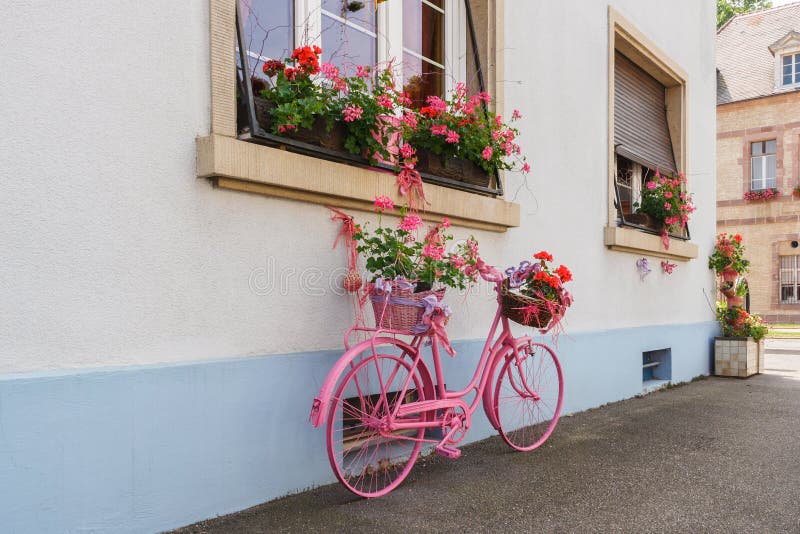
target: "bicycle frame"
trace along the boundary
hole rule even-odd
[[[422,342],[426,337],[430,337],[435,376],[435,392],[425,392],[433,397],[420,402],[397,405],[389,418],[389,429],[397,430],[441,427],[441,418],[434,417],[427,421],[422,418],[404,420],[403,416],[457,407],[461,407],[472,416],[481,402],[485,402],[485,393],[501,355],[506,348],[513,350],[532,341],[529,336],[514,338],[507,318],[503,316],[500,304],[499,282],[496,286],[498,306],[474,373],[469,383],[464,389],[457,391],[446,391],[441,358],[437,336],[416,335],[408,344],[398,344],[411,359],[407,377],[398,394],[405,395],[409,388],[412,378],[417,371],[428,378],[432,378],[422,358]],[[388,337],[404,333],[387,329],[376,329],[364,327],[351,327],[345,334],[345,346],[350,349],[349,337],[355,331],[373,332],[373,337],[357,346],[371,345],[372,355],[364,359],[374,358],[380,387],[380,402],[373,408],[376,413],[381,403],[388,405],[387,393],[384,385],[391,382],[399,369],[399,364],[386,380],[377,363],[377,345],[389,339],[396,340]],[[354,368],[356,363],[353,359],[345,362],[343,358],[331,371],[312,407],[311,421],[314,426],[319,426],[324,422],[329,398],[334,385],[347,367]],[[474,389],[476,396],[468,406],[463,400]],[[498,426],[493,414],[486,408],[487,416],[494,427]],[[361,387],[356,379],[358,393],[362,394]],[[502,326],[498,337],[498,326]]]

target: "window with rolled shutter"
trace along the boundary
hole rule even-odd
[[[666,114],[666,88],[661,83],[620,53],[616,51],[614,67],[614,144],[616,153],[647,168],[675,174],[677,172]]]

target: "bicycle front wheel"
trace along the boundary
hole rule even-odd
[[[502,367],[495,386],[493,407],[502,438],[515,450],[528,451],[535,449],[545,442],[553,431],[559,419],[563,398],[563,378],[560,364],[554,352],[545,345],[532,343],[529,351],[527,346],[510,350]]]
[[[425,375],[412,368],[413,360],[408,353],[400,355],[380,354],[363,359],[345,376],[332,399],[327,423],[327,444],[330,463],[337,478],[348,490],[362,497],[377,497],[387,494],[401,483],[411,470],[420,450],[424,431],[423,427],[398,430],[389,429],[392,414],[399,405],[424,400],[426,391],[432,391],[432,384],[425,384]],[[429,413],[407,414],[401,419],[405,423],[423,422],[428,419]]]

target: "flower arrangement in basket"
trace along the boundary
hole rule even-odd
[[[637,212],[646,214],[652,218],[656,225],[662,227],[662,240],[666,249],[669,249],[669,234],[684,231],[691,215],[695,210],[692,196],[685,191],[686,181],[684,174],[679,172],[678,176],[663,175],[657,171],[654,178],[646,182],[642,192],[641,202],[635,204]]]
[[[572,281],[572,274],[564,264],[553,270],[550,264],[554,257],[546,251],[541,251],[533,255],[536,262],[523,261],[517,268],[512,267],[506,270],[507,277],[504,281],[501,288],[503,314],[509,319],[522,325],[536,327],[546,332],[558,326],[567,309],[572,303],[572,295],[564,288],[564,284]]]
[[[416,334],[424,333],[433,327],[434,313],[438,307],[445,316],[440,318],[445,322],[450,311],[445,307],[438,306],[448,288],[465,289],[476,280],[478,273],[477,266],[479,259],[477,242],[471,238],[457,245],[452,252],[446,252],[446,245],[454,237],[445,231],[450,225],[448,218],[429,228],[422,238],[419,232],[424,225],[419,215],[402,211],[397,227],[383,226],[380,217],[378,227],[371,232],[359,225],[355,226],[353,237],[357,251],[365,260],[366,270],[373,276],[366,288],[366,297],[371,301],[376,323],[380,327]],[[387,197],[383,196],[375,198],[375,209],[380,213],[394,210],[393,201]]]

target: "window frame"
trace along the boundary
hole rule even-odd
[[[780,82],[781,87],[795,87],[800,86],[800,52],[791,52],[787,54],[781,54],[780,65],[781,70],[780,75],[781,77]],[[789,64],[792,68],[792,72],[788,75],[791,82],[787,83],[784,80],[786,73],[782,71],[786,68],[785,61],[788,57],[789,61]]]
[[[773,139],[767,139],[749,142],[750,154],[750,170],[749,191],[764,191],[768,189],[776,189],[778,183],[777,148],[778,142],[777,138]],[[754,171],[754,164],[758,159],[761,169],[762,176],[761,180],[763,187],[754,187],[755,182]],[[775,174],[771,178],[773,185],[769,185],[770,177],[767,176],[768,162],[771,155],[775,161]],[[753,155],[753,145],[762,144],[761,154]],[[767,143],[772,142],[776,145],[774,152],[766,152]]]
[[[374,195],[386,195],[400,202],[395,175],[360,165],[352,166],[331,162],[317,156],[311,157],[283,149],[250,142],[240,136],[237,121],[237,70],[234,49],[237,35],[236,0],[209,0],[209,18],[210,123],[208,132],[196,139],[197,178],[209,181],[215,188],[347,209],[372,211]],[[430,183],[425,188],[427,208],[421,215],[425,220],[438,222],[446,215],[455,225],[495,232],[505,232],[508,228],[520,226],[520,205],[498,195],[480,195]],[[475,14],[475,33],[480,39],[469,37],[481,47],[473,50],[483,66],[482,74],[488,81],[486,90],[496,96],[501,89],[504,76],[504,31],[505,5],[503,0],[489,0],[471,7]],[[503,114],[503,98],[495,98],[495,111]]]
[[[246,112],[248,133],[239,134],[240,139],[263,144],[268,146],[285,148],[295,152],[332,161],[393,171],[393,167],[384,163],[371,164],[362,156],[328,149],[286,137],[275,135],[265,130],[257,121],[251,84],[236,82],[245,97],[247,108]],[[446,9],[452,9],[457,15],[449,20],[461,20],[461,12],[455,6],[460,4],[463,8],[463,21],[467,26],[461,34],[448,29],[448,18],[445,19],[445,49],[454,47],[447,43],[467,32],[473,44],[478,79],[481,90],[485,90],[485,82],[479,54],[471,10],[468,0],[444,0]],[[321,28],[316,28],[315,24],[321,23],[321,0],[306,0],[307,7],[301,11],[297,6],[303,0],[295,0],[295,22],[294,41],[297,46],[298,36],[302,36],[308,27],[308,34],[319,35],[309,43],[319,45]],[[503,196],[504,192],[501,174],[496,168],[494,174],[494,187],[476,185],[420,171],[423,182],[474,193]],[[383,11],[383,17],[398,15],[393,25],[395,29],[386,29],[390,36],[400,33],[400,40],[395,42],[401,45],[398,51],[402,55],[402,4],[398,2],[386,2],[379,5],[377,25],[379,29],[381,24],[381,6],[392,5],[399,14],[387,10]],[[237,45],[245,42],[243,23],[239,14],[239,2],[236,0],[235,19]],[[244,72],[251,72],[249,65],[250,53],[243,47],[239,45],[239,58]],[[379,46],[378,62],[386,63],[379,53],[394,54],[395,48],[387,47],[382,53]],[[463,72],[466,73],[466,42],[464,39],[463,54]],[[446,74],[445,90],[456,81]],[[381,39],[379,30],[378,43],[390,43],[389,38]],[[319,16],[312,19],[308,15],[319,10]],[[299,20],[302,24],[300,32],[297,26]]]
[[[608,11],[608,117],[607,222],[604,232],[604,244],[611,250],[636,254],[645,254],[682,261],[698,258],[698,246],[690,241],[690,234],[674,236],[667,250],[658,232],[636,225],[620,223],[617,210],[616,165],[616,155],[614,143],[614,111],[615,53],[618,51],[666,87],[665,100],[668,126],[677,171],[689,176],[687,165],[686,118],[688,74],[633,24],[610,5]]]
[[[778,255],[778,301],[780,305],[795,305],[800,304],[800,256],[796,255]],[[784,271],[792,272],[794,280],[791,284],[793,286],[794,296],[792,299],[783,299],[783,289],[784,285],[783,278]],[[783,267],[784,259],[791,259],[794,267],[786,268]]]

